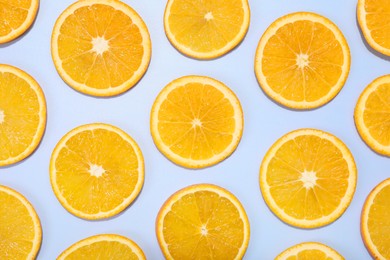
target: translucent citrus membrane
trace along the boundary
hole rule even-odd
[[[348,165],[341,152],[334,144],[327,140],[313,135],[307,136],[300,136],[288,141],[281,146],[269,163],[268,169],[272,169],[267,175],[267,182],[270,187],[270,192],[277,205],[288,215],[298,219],[314,220],[329,215],[339,206],[347,190],[349,174]]]
[[[305,101],[310,102],[315,101],[327,95],[331,89],[339,80],[342,74],[342,67],[345,63],[343,51],[340,43],[335,37],[332,31],[320,23],[307,20],[302,20],[286,24],[277,30],[265,45],[261,63],[263,73],[266,78],[268,84],[277,93],[289,100],[296,101]]]
[[[18,29],[26,20],[29,13],[29,10],[31,6],[31,0],[2,0],[0,3],[0,37],[5,36],[9,34],[14,30]]]
[[[98,241],[93,243],[81,247],[67,255],[65,259],[69,260],[74,259],[83,259],[95,257],[101,259],[122,259],[135,260],[139,260],[138,256],[137,256],[129,246],[117,241]]]
[[[0,161],[15,157],[19,155],[31,146],[40,122],[40,117],[37,111],[40,111],[40,107],[37,94],[30,86],[28,82],[12,73],[6,72],[0,72],[0,139],[1,148],[0,151]]]
[[[390,259],[390,238],[388,235],[390,231],[390,185],[387,185],[377,194],[369,210],[368,217],[368,221],[367,225],[369,234],[372,241],[376,248],[382,256],[386,259]]]
[[[216,88],[206,84],[196,83],[189,83],[181,87],[176,88],[168,94],[167,98],[161,105],[158,115],[158,128],[160,136],[164,144],[173,152],[184,158],[190,158],[194,160],[201,160],[209,158],[224,151],[231,143],[236,126],[234,109],[229,100]]]
[[[0,259],[9,259],[10,256],[13,259],[25,259],[36,245],[34,245],[34,240],[36,240],[36,235],[35,224],[26,206],[16,197],[4,191],[0,190],[0,224],[0,232],[1,236],[0,243]]]
[[[78,9],[71,15],[66,18],[60,29],[60,34],[58,38],[58,52],[64,69],[71,78],[76,81],[96,89],[105,89],[113,87],[118,87],[128,80],[139,69],[145,51],[142,44],[142,36],[138,27],[133,22],[130,17],[121,11],[109,6],[100,4],[94,4],[94,5],[82,7]]]
[[[366,101],[364,110],[363,115],[363,119],[364,123],[368,130],[371,136],[376,140],[383,146],[390,146],[390,85],[388,82],[377,87],[375,91],[369,95]]]
[[[385,48],[390,49],[390,41],[388,36],[390,33],[390,18],[388,14],[390,13],[390,6],[388,0],[365,0],[366,21],[366,25],[370,32],[371,36],[376,43]]]
[[[119,134],[103,129],[95,129],[81,132],[71,137],[66,143],[66,145],[59,153],[55,163],[56,173],[56,183],[62,195],[73,208],[87,214],[95,214],[109,211],[121,204],[124,200],[128,198],[134,190],[139,178],[138,173],[139,168],[138,161],[134,150],[130,143],[126,142]]]
[[[175,259],[183,259],[190,256],[194,259],[202,259],[209,255],[211,259],[233,259],[238,253],[244,241],[244,224],[236,207],[231,201],[226,198],[219,196],[217,193],[209,191],[199,191],[185,195],[172,205],[170,213],[168,212],[163,221],[163,235],[171,256]]]
[[[169,26],[171,32],[179,43],[185,46],[189,46],[193,51],[200,52],[208,52],[217,50],[222,48],[237,37],[242,28],[244,13],[241,0],[217,1],[204,1],[200,0],[190,1],[177,0],[173,2],[170,11],[170,15],[168,20]]]

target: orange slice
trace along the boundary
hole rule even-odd
[[[349,73],[350,65],[350,53],[348,45],[342,33],[335,24],[326,18],[315,13],[299,12],[281,17],[271,24],[260,39],[255,56],[255,71],[259,84],[267,95],[277,102],[287,107],[295,109],[311,109],[319,107],[327,103],[337,95],[343,86]]]
[[[390,219],[390,178],[382,182],[372,190],[366,200],[362,211],[361,220],[361,234],[366,247],[374,259],[378,259],[383,260],[390,259],[390,239],[389,235]]]
[[[4,0],[0,2],[0,44],[12,41],[21,35],[30,28],[36,17],[39,6],[39,0]]]
[[[222,56],[237,46],[242,41],[246,34],[250,23],[250,12],[248,0],[203,1],[201,0],[190,1],[184,0],[168,0],[164,16],[164,26],[165,32],[169,40],[179,51],[188,56],[199,59],[211,59]]]
[[[200,184],[187,187],[177,192],[170,197],[161,208],[156,221],[156,232],[159,244],[166,259],[242,259],[245,253],[249,241],[250,231],[249,222],[245,211],[241,204],[235,196],[226,190],[217,186],[208,184]]]
[[[354,117],[356,126],[359,133],[362,138],[367,144],[371,148],[378,153],[388,156],[390,156],[390,75],[386,75],[375,80],[364,90],[359,99],[355,108]]]
[[[50,177],[53,190],[61,204],[71,213],[79,217],[87,219],[99,219],[108,218],[122,212],[137,197],[141,190],[144,180],[144,161],[141,151],[135,141],[127,134],[119,128],[105,124],[97,123],[77,127],[64,136],[59,142],[53,151],[50,163]]]
[[[35,259],[40,247],[42,238],[42,234],[40,221],[32,205],[27,200],[25,197],[16,191],[4,186],[0,185],[0,259]]]
[[[71,246],[58,256],[57,260],[85,259],[87,258],[90,259],[117,259],[140,260],[147,260],[142,250],[136,243],[129,239],[125,237],[119,235],[113,234],[103,234],[90,237],[82,240],[76,243]]]
[[[149,64],[151,55],[151,44],[148,29],[140,16],[128,5],[118,0],[83,0],[76,2],[65,10],[57,20],[53,30],[51,46],[53,61],[58,72],[65,82],[80,92],[96,96],[113,96],[124,92],[135,85],[145,73]]]
[[[0,166],[9,165],[20,161],[32,154],[34,150],[38,147],[44,133],[46,125],[46,102],[42,90],[36,81],[29,75],[20,69],[7,65],[0,64]]]
[[[313,228],[326,225],[334,221],[342,215],[349,205],[354,194],[357,180],[357,169],[352,155],[343,142],[331,134],[316,129],[301,129],[289,133],[278,140],[268,151],[263,160],[260,170],[260,185],[263,198],[275,215],[288,224],[303,228]]]
[[[151,132],[155,143],[159,150],[169,159],[179,165],[190,168],[200,168],[213,165],[223,160],[234,152],[241,138],[243,129],[243,112],[239,101],[235,94],[227,87],[223,83],[211,78],[200,76],[186,76],[175,80],[170,83],[160,92],[153,105],[151,113]]]
[[[323,244],[315,242],[304,242],[306,243],[301,243],[291,247],[287,249],[277,256],[274,260],[304,260],[308,259],[317,260],[344,260],[344,257],[337,252],[333,249]]]
[[[364,37],[370,46],[375,50],[385,55],[390,56],[390,39],[388,36],[390,33],[389,15],[390,9],[389,0],[358,0],[357,15],[359,25],[363,33]]]

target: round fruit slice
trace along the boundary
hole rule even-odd
[[[360,96],[355,109],[354,116],[356,126],[359,133],[362,138],[367,144],[371,148],[378,153],[385,155],[390,156],[390,75],[386,75],[375,80],[366,88]]]
[[[389,235],[390,219],[390,178],[382,182],[372,190],[366,200],[362,211],[361,220],[361,232],[363,240],[368,250],[373,258],[383,260],[390,259],[390,239]]]
[[[250,232],[249,222],[245,211],[241,204],[235,196],[226,190],[217,186],[208,184],[200,184],[187,187],[177,192],[170,197],[161,208],[156,221],[156,232],[159,244],[166,259],[241,259],[244,255],[249,242]]]
[[[348,45],[343,35],[334,23],[324,17],[314,13],[298,12],[281,17],[271,24],[260,40],[257,48],[255,60],[255,71],[259,84],[267,95],[277,102],[287,107],[295,109],[311,109],[319,107],[327,103],[337,95],[343,86],[349,73],[350,65],[350,53]]]
[[[39,0],[22,0],[24,1],[16,0],[0,1],[0,44],[12,41],[21,35],[27,30],[28,30],[34,21],[37,14],[38,9],[39,5]]]
[[[0,244],[0,259],[35,259],[41,244],[42,234],[40,221],[32,205],[28,202],[26,198],[16,191],[4,186],[0,185],[0,237],[1,235]]]
[[[289,259],[304,260],[308,259],[325,260],[344,260],[344,257],[337,252],[331,248],[323,244],[315,242],[304,242],[306,243],[301,243],[291,247],[287,249],[277,256],[274,260],[285,260]]]
[[[122,212],[137,197],[141,190],[144,180],[144,161],[141,151],[135,141],[127,134],[119,128],[105,124],[97,123],[77,127],[64,136],[59,142],[53,152],[50,163],[50,177],[53,190],[61,204],[71,213],[79,217],[87,219],[99,219],[108,218]]]
[[[201,168],[216,164],[231,155],[238,145],[242,135],[243,127],[243,112],[239,101],[235,94],[227,87],[223,83],[211,78],[200,76],[187,76],[175,80],[168,84],[161,92],[158,96],[153,105],[151,115],[151,131],[155,144],[162,153],[172,161],[179,165],[190,168]]]
[[[242,41],[246,34],[249,26],[250,18],[250,10],[248,0],[203,1],[198,0],[194,1],[180,0],[168,0],[164,16],[164,26],[165,32],[169,40],[179,51],[188,56],[199,59],[212,59],[221,56],[225,54],[234,48]]]
[[[385,55],[390,56],[390,39],[388,36],[390,33],[390,25],[388,21],[388,17],[390,10],[390,6],[387,0],[383,1],[371,0],[358,0],[357,15],[359,25],[363,33],[365,39],[372,48],[377,51]]]
[[[148,29],[140,16],[129,6],[119,0],[82,0],[75,3],[66,9],[57,20],[52,33],[52,56],[56,69],[65,82],[80,92],[96,96],[113,96],[124,92],[135,85],[145,73],[149,64],[151,55],[151,44]]]
[[[357,169],[352,155],[343,142],[331,134],[316,129],[301,129],[289,133],[278,140],[269,150],[263,160],[260,170],[260,187],[264,200],[275,215],[288,224],[303,228],[314,228],[326,225],[334,221],[342,215],[349,205],[355,191],[357,179]]]
[[[147,260],[142,250],[136,243],[129,239],[125,237],[119,235],[113,234],[103,234],[90,237],[82,240],[76,243],[71,246],[58,256],[57,260],[84,259],[88,258],[89,259],[118,259],[141,260]]]
[[[46,102],[42,90],[36,81],[29,75],[20,69],[7,65],[0,64],[0,166],[9,165],[20,161],[32,154],[39,144],[43,136],[46,124]]]

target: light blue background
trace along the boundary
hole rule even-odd
[[[228,55],[212,61],[200,61],[188,58],[177,52],[171,45],[164,34],[163,19],[166,0],[124,0],[143,17],[150,31],[153,47],[152,58],[148,71],[138,85],[123,95],[106,99],[90,97],[79,93],[66,85],[57,74],[50,56],[50,40],[52,28],[57,17],[74,0],[41,0],[38,16],[31,30],[14,42],[0,46],[0,62],[16,66],[31,74],[40,84],[45,93],[48,109],[47,128],[40,147],[32,156],[18,164],[0,169],[0,183],[13,188],[25,195],[35,207],[43,225],[43,241],[38,259],[53,259],[69,246],[82,238],[101,233],[117,233],[127,236],[139,244],[149,259],[163,259],[155,235],[155,218],[161,205],[172,193],[190,184],[203,183],[213,183],[228,189],[238,197],[247,211],[251,226],[251,238],[245,259],[271,259],[288,247],[304,241],[317,241],[330,245],[348,259],[370,259],[360,236],[360,214],[365,198],[374,186],[389,176],[390,159],[374,153],[361,140],[354,126],[353,111],[358,97],[367,84],[377,77],[390,72],[390,62],[371,52],[362,40],[356,21],[356,0],[337,1],[333,0],[250,0],[251,12],[250,28],[242,44]],[[318,128],[333,133],[345,142],[354,155],[359,173],[356,193],[350,206],[342,217],[328,226],[312,230],[297,229],[287,225],[274,216],[263,201],[258,184],[258,170],[263,157],[274,141],[289,131],[304,127]],[[349,78],[338,96],[328,104],[317,110],[302,112],[291,111],[279,106],[266,97],[257,83],[253,69],[256,46],[262,34],[271,22],[280,16],[296,11],[312,11],[330,18],[343,32],[350,46],[352,62]],[[51,189],[48,170],[51,152],[60,138],[76,126],[94,122],[103,122],[115,125],[126,131],[137,141],[143,152],[146,165],[145,184],[137,200],[120,215],[106,221],[86,221],[69,214],[58,202]],[[231,157],[216,166],[201,170],[188,170],[175,165],[166,159],[155,147],[149,131],[149,115],[152,104],[159,91],[174,78],[189,74],[207,75],[222,81],[236,93],[242,103],[245,119],[245,128],[241,143]]]

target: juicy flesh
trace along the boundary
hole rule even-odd
[[[69,254],[66,258],[67,260],[88,259],[119,259],[138,260],[139,258],[133,251],[130,247],[122,243],[115,241],[99,241],[81,247],[74,251]]]
[[[197,0],[193,1],[179,0],[175,0],[171,7],[168,22],[169,29],[179,43],[197,52],[208,52],[217,50],[222,48],[232,41],[241,30],[242,25],[244,21],[244,11],[242,7],[242,0],[227,0],[209,1]]]
[[[273,198],[278,206],[288,215],[295,218],[310,220],[317,219],[330,214],[337,208],[346,192],[348,185],[349,172],[347,163],[340,151],[334,144],[327,140],[313,135],[307,136],[300,136],[288,141],[282,145],[270,161],[268,166],[267,181]]]
[[[390,185],[387,185],[377,194],[369,210],[367,226],[370,237],[373,243],[381,255],[386,259],[390,259],[390,238],[389,234],[390,230]]]
[[[321,260],[330,260],[334,259],[328,256],[327,255],[327,254],[320,250],[314,249],[310,249],[312,250],[304,250],[298,253],[297,255],[290,256],[285,260],[308,260],[312,259]]]
[[[39,114],[40,108],[38,98],[36,93],[25,80],[11,73],[5,72],[0,72],[0,160],[3,160],[18,156],[30,146],[34,139],[40,120]]]
[[[55,163],[56,173],[56,183],[60,192],[70,206],[77,210],[90,214],[96,214],[109,211],[120,205],[123,201],[131,195],[138,181],[138,174],[139,164],[133,147],[120,136],[117,134],[104,129],[95,129],[78,133],[69,139],[59,153]]]
[[[130,79],[139,68],[143,59],[144,51],[140,29],[135,25],[131,19],[121,11],[107,5],[95,4],[88,7],[82,7],[78,9],[72,14],[67,17],[60,28],[60,34],[58,38],[58,49],[59,57],[62,62],[62,67],[73,80],[92,88],[101,89],[105,89],[120,86]]]
[[[0,37],[5,36],[9,34],[20,27],[24,22],[27,18],[32,1],[30,0],[0,0]]]
[[[12,259],[27,259],[27,257],[33,248],[35,236],[35,232],[34,223],[27,209],[20,201],[20,200],[9,194],[3,191],[0,191],[0,242],[0,259],[9,259],[12,255]]]
[[[328,94],[331,89],[338,81],[342,73],[342,67],[345,62],[342,49],[340,42],[336,39],[332,31],[320,23],[305,20],[286,24],[277,30],[275,34],[271,36],[264,49],[262,61],[262,70],[268,84],[275,92],[288,100],[299,102],[313,102]]]
[[[366,101],[364,110],[363,115],[363,119],[364,123],[368,130],[371,136],[376,140],[383,146],[390,146],[390,83],[386,83],[388,84],[383,84],[377,87],[375,91],[370,94]]]
[[[390,49],[390,20],[389,16],[390,10],[390,2],[387,0],[365,0],[366,22],[367,27],[370,32],[371,36],[376,43],[385,48]]]
[[[169,251],[171,255],[174,259],[235,259],[244,240],[244,224],[236,207],[230,200],[210,191],[198,191],[193,193],[187,194],[182,197],[172,205],[171,209],[165,216],[163,222],[163,235]]]
[[[162,103],[158,115],[158,129],[163,143],[174,153],[184,158],[188,158],[194,160],[205,160],[223,152],[231,143],[236,127],[234,109],[229,100],[225,97],[223,93],[211,86],[198,83],[189,83],[184,86],[180,86],[169,93],[166,100]]]

